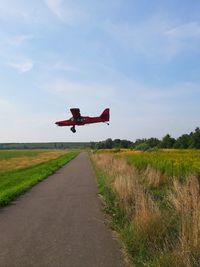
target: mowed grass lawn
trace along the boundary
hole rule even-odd
[[[35,151],[30,150],[26,151],[0,151],[0,206],[6,205],[12,200],[24,192],[37,183],[41,181],[53,173],[62,166],[77,156],[79,152],[77,151]]]

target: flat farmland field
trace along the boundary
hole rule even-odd
[[[169,177],[183,177],[188,175],[192,173],[200,173],[200,150],[192,150],[187,149],[187,150],[181,149],[183,150],[173,149],[161,149],[157,151],[148,152],[130,151],[125,151],[118,154],[128,159],[128,161],[141,171],[146,169],[147,167],[151,167],[159,171],[163,174]]]
[[[200,266],[200,150],[159,149],[155,151],[145,152],[130,150],[112,151],[114,150],[98,151],[91,155],[92,161],[97,174],[100,193],[105,197],[105,210],[111,215],[113,227],[119,233],[134,266],[151,266],[155,267],[160,266],[164,267],[170,266],[174,267],[183,266]]]
[[[68,151],[60,150],[48,151],[20,150],[18,151],[14,150],[9,151],[0,151],[0,206],[3,206],[7,204],[16,197],[21,194],[34,185],[50,175],[54,172],[59,168],[71,160],[78,155],[79,151]]]

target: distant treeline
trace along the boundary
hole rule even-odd
[[[85,149],[89,148],[96,149],[117,148],[115,149],[126,148],[130,148],[140,150],[153,150],[159,148],[170,148],[187,149],[192,148],[196,149],[200,149],[200,129],[198,126],[193,133],[192,131],[190,134],[184,134],[176,139],[172,137],[169,134],[165,135],[160,141],[158,138],[138,139],[134,142],[128,140],[114,139],[108,138],[107,140],[98,142],[59,142],[37,143],[0,143],[0,150],[13,149]]]
[[[50,142],[46,143],[0,143],[0,148],[1,150],[14,149],[81,149],[90,148],[90,142]]]
[[[184,134],[182,135],[176,139],[172,137],[168,134],[166,135],[160,140],[157,138],[142,139],[138,139],[134,142],[132,142],[128,140],[115,139],[115,140],[110,139],[110,138],[104,141],[98,142],[91,142],[91,148],[94,149],[106,149],[117,148],[115,149],[122,148],[130,148],[140,150],[153,150],[159,148],[167,148],[188,149],[200,149],[200,129],[198,126],[193,133],[192,131],[190,134]]]

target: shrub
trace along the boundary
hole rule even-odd
[[[138,145],[134,148],[137,150],[146,151],[150,149],[150,146],[146,143],[142,143]]]

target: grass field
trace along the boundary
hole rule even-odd
[[[200,187],[199,183],[200,179],[200,150],[161,150],[150,152],[146,152],[130,151],[126,150],[115,153],[93,153],[92,158],[97,174],[100,192],[104,196],[106,204],[105,209],[111,216],[114,229],[118,231],[134,266],[171,267],[181,267],[200,266]]]
[[[68,162],[75,157],[78,153],[78,151],[34,151],[28,150],[30,151],[0,151],[0,206],[6,205],[12,200],[22,193],[54,172],[59,168]]]
[[[129,162],[133,164],[140,170],[143,170],[150,166],[155,169],[158,170],[163,174],[169,177],[183,177],[189,174],[194,173],[200,173],[200,150],[181,150],[173,149],[169,150],[165,149],[166,150],[161,150],[149,152],[144,152],[140,153],[136,152],[126,152],[118,153],[128,158]]]

